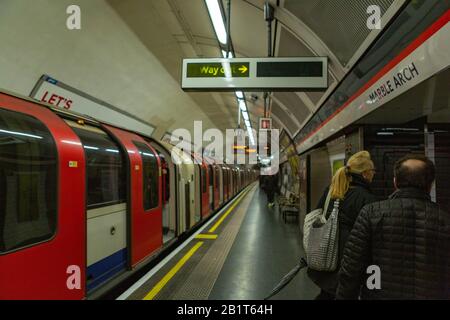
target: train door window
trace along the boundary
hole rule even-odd
[[[216,166],[215,169],[215,177],[216,175],[215,183],[215,187],[218,191],[219,187],[219,180],[220,170],[218,166]]]
[[[207,180],[206,171],[204,167],[202,165],[201,168],[202,184],[202,193],[206,193],[207,189]]]
[[[223,178],[224,194],[226,195],[228,188],[228,175],[227,170],[224,166],[223,168]]]
[[[76,126],[69,122],[69,123],[82,142],[86,158],[86,163],[87,209],[93,209],[126,202],[126,183],[124,167],[124,162],[119,148],[106,133],[94,127],[86,126]]]
[[[208,188],[209,192],[209,197],[210,209],[213,210],[214,193],[213,190],[214,184],[214,180],[212,166],[210,165],[208,165],[209,184]]]
[[[58,166],[56,145],[51,134],[44,124],[34,117],[16,112],[0,109],[0,254],[9,251],[39,243],[52,238],[55,233],[57,221],[57,171]]]
[[[133,142],[138,149],[142,159],[143,165],[143,198],[144,196],[143,203],[145,211],[158,207],[159,203],[159,180],[159,173],[158,162],[156,156],[150,148],[145,144],[141,142]]]
[[[163,201],[164,203],[168,203],[170,199],[170,172],[168,164],[163,154],[159,154],[161,161],[163,173],[164,193]]]
[[[213,186],[214,184],[214,180],[212,166],[208,166],[209,183],[210,186]]]

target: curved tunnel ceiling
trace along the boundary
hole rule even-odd
[[[272,0],[271,4],[276,8],[275,16],[278,21],[274,35],[275,49],[275,56],[329,56],[329,87],[327,91],[309,92],[279,92],[273,94],[271,109],[275,127],[284,128],[292,137],[297,133],[340,81],[378,34],[381,30],[370,30],[366,27],[367,11],[368,5],[378,5],[382,10],[384,26],[404,4],[405,0],[350,0],[346,1],[326,0],[285,0],[280,1]],[[220,57],[220,52],[217,40],[203,0],[128,0],[125,6],[122,0],[108,0],[108,2],[148,48],[161,62],[167,70],[176,80],[180,79],[181,59],[191,57]],[[267,28],[263,11],[265,0],[232,0],[231,35],[235,52],[237,57],[267,57]],[[189,93],[208,118],[221,130],[237,127],[238,109],[234,94],[230,93]],[[263,115],[264,103],[261,93],[246,92],[246,97],[253,127],[258,128],[258,118]],[[155,25],[146,9],[161,17],[165,25]],[[222,0],[225,9],[228,1]]]

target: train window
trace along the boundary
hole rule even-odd
[[[202,165],[201,168],[202,184],[202,193],[206,193],[207,189],[207,182],[206,171],[204,167]]]
[[[215,186],[217,190],[219,187],[219,177],[220,171],[218,170],[220,170],[218,166],[216,166],[215,169],[215,177],[216,175]]]
[[[57,218],[57,174],[58,166],[56,145],[51,134],[44,124],[35,118],[21,113],[0,109],[0,243],[0,253],[6,252],[41,242],[52,238],[56,230]]]
[[[227,179],[226,168],[224,167],[222,167],[222,178],[223,182],[224,194],[226,191],[225,189],[227,185]]]
[[[214,185],[214,180],[212,166],[208,166],[209,181],[209,185],[212,186]]]
[[[143,165],[143,202],[144,210],[149,210],[158,207],[159,203],[159,173],[158,162],[156,156],[150,148],[145,144],[141,142],[133,142],[138,149],[142,159]]]
[[[96,128],[87,126],[77,127],[71,127],[80,139],[84,147],[86,162],[87,209],[97,208],[124,202],[126,197],[126,187],[125,164],[118,146],[114,143],[106,133]]]

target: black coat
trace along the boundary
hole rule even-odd
[[[337,294],[338,298],[356,299],[361,292],[361,299],[450,299],[450,215],[440,209],[438,205],[431,201],[429,195],[417,189],[407,188],[395,192],[388,200],[371,204],[363,209],[357,220],[345,247],[339,279]],[[381,280],[381,290],[369,290],[366,285],[367,269],[369,265],[376,265],[380,268]]]
[[[335,272],[325,272],[308,269],[308,275],[315,284],[319,286],[323,290],[334,295],[336,291],[338,282],[338,273],[343,252],[344,246],[357,217],[362,208],[366,205],[378,200],[376,196],[371,192],[369,184],[361,175],[352,174],[352,181],[349,189],[339,207],[339,213],[338,217],[339,225],[339,229],[338,233],[339,239],[338,252],[339,250],[338,261],[338,266]],[[323,208],[325,203],[329,188],[327,188],[318,203],[317,208]],[[327,216],[330,214],[333,208],[333,200],[331,200],[327,211]]]

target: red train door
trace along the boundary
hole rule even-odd
[[[82,299],[85,295],[85,216],[84,212],[85,200],[84,188],[85,182],[84,155],[82,146],[78,138],[62,119],[48,109],[31,102],[0,93],[0,203],[0,283],[0,299]]]
[[[225,170],[225,174],[227,178],[227,182],[226,180],[227,186],[227,200],[230,200],[231,188],[231,181],[230,172],[230,168],[226,167]]]
[[[215,197],[214,188],[214,177],[213,166],[208,164],[207,166],[208,176],[208,185],[209,203],[208,201],[209,210],[208,214],[210,214],[214,209],[214,195]]]
[[[163,209],[167,206],[169,206],[170,192],[170,179],[169,168],[167,162],[162,158],[160,158],[161,162],[162,174],[162,205]]]
[[[220,180],[220,173],[219,171],[220,169],[218,165],[214,165],[213,169],[214,173],[214,207],[215,211],[219,206],[220,200],[220,184],[219,186]]]
[[[222,167],[223,171],[223,194],[224,202],[226,202],[229,198],[229,192],[228,194],[229,187],[229,183],[228,168],[226,167]]]
[[[208,169],[207,165],[203,162],[200,166],[201,172],[201,202],[202,218],[204,218],[208,216],[210,211],[209,206],[209,190],[208,183],[209,185]]]
[[[162,230],[162,196],[161,163],[156,151],[141,137],[135,134],[105,125],[105,128],[113,134],[119,141],[127,152],[130,163],[129,169],[130,185],[129,199],[131,211],[131,265],[134,266],[149,256],[162,246],[163,241]]]

